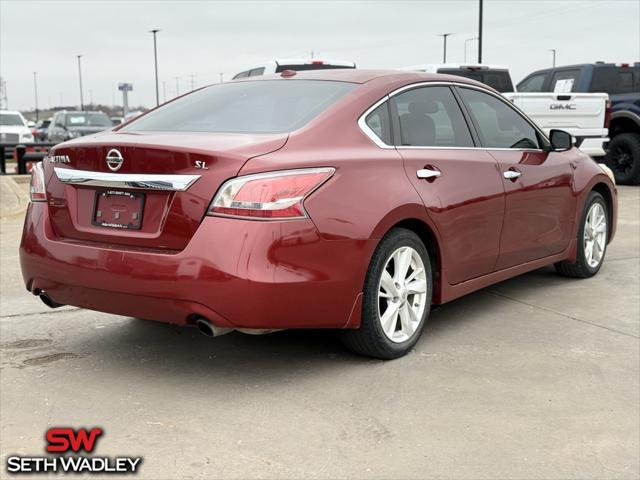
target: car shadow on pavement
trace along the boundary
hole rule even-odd
[[[184,327],[158,322],[129,319],[113,322],[109,327],[76,335],[71,339],[63,340],[65,349],[82,354],[84,361],[90,361],[97,369],[120,370],[124,376],[166,377],[187,375],[196,382],[208,377],[213,380],[223,377],[228,380],[245,381],[249,378],[259,383],[276,383],[281,376],[310,375],[330,369],[344,369],[372,364],[392,364],[411,360],[410,356],[389,363],[352,354],[341,344],[337,330],[288,330],[262,335],[248,335],[235,332],[214,338],[204,337],[195,327]],[[491,293],[491,289],[517,282],[522,282],[514,288],[528,289],[537,288],[531,284],[545,283],[552,287],[564,282],[550,270],[543,269],[471,294],[433,310],[422,337],[416,346],[416,351],[429,351],[431,342],[474,326],[480,328],[478,312],[492,312],[503,299]]]

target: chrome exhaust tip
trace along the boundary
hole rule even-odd
[[[42,302],[50,308],[55,309],[66,305],[62,304],[61,304],[54,301],[46,292],[42,291],[38,294],[38,295]]]
[[[204,335],[208,337],[215,337],[223,335],[229,333],[234,330],[230,328],[217,327],[204,317],[200,317],[196,320],[195,324],[199,331]]]

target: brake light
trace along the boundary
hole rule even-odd
[[[46,201],[45,181],[43,163],[41,162],[37,162],[31,171],[30,186],[30,200],[33,202],[39,202]]]
[[[610,124],[612,109],[612,103],[610,99],[609,98],[606,102],[605,112],[604,123],[604,128],[609,128]]]
[[[225,182],[215,196],[208,211],[208,215],[218,215],[257,219],[291,219],[307,217],[303,204],[305,198],[332,176],[335,168],[312,168],[308,169],[291,170],[249,175],[238,177]]]
[[[323,65],[324,63],[324,61],[318,60],[313,60],[311,63],[314,65]]]

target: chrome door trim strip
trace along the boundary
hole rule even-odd
[[[358,119],[358,124],[362,131],[379,147],[385,149],[425,149],[444,150],[453,149],[495,151],[518,151],[543,152],[546,150],[540,149],[527,149],[479,147],[459,147],[429,146],[401,146],[403,145],[391,146],[386,144],[370,129],[366,123],[366,117],[381,104],[404,91],[425,86],[455,86],[469,88],[478,90],[493,96],[505,103],[522,116],[524,120],[528,123],[546,140],[550,143],[548,136],[534,123],[529,119],[525,113],[514,104],[501,95],[485,88],[470,84],[459,82],[427,81],[414,83],[400,87],[386,95],[363,113]]]
[[[154,174],[126,174],[99,172],[54,167],[54,171],[59,181],[66,184],[93,186],[112,188],[139,189],[148,190],[171,191],[185,191],[202,176],[198,175],[176,175]]]

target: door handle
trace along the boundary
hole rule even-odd
[[[441,172],[437,170],[429,168],[424,168],[416,171],[418,172],[416,172],[418,178],[423,179],[434,179],[440,176],[441,176]]]
[[[514,170],[508,170],[503,173],[504,178],[507,179],[514,181],[519,178],[522,174],[521,172]]]

